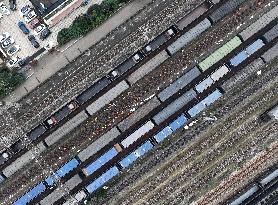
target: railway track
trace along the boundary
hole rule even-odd
[[[186,150],[183,154],[184,160],[171,159],[172,163],[165,168],[163,166],[159,168],[159,173],[154,173],[155,177],[151,179],[148,179],[148,181],[145,185],[138,189],[133,190],[131,194],[128,196],[126,201],[120,201],[121,204],[145,204],[144,202],[148,202],[147,204],[168,204],[176,201],[172,200],[177,197],[170,198],[167,202],[163,203],[158,200],[163,200],[176,191],[180,183],[185,183],[186,180],[193,177],[196,173],[200,173],[205,168],[202,166],[208,166],[215,157],[222,157],[228,151],[227,146],[232,148],[238,146],[238,144],[236,144],[235,136],[226,136],[225,133],[235,132],[234,135],[239,131],[232,127],[232,130],[227,130],[223,133],[219,133],[223,138],[223,136],[227,137],[230,141],[235,141],[234,143],[225,142],[221,143],[221,141],[215,142],[212,144],[216,144],[219,149],[213,150],[210,145],[205,152],[203,151],[201,155],[196,155],[193,159],[193,156],[189,158],[190,151]],[[244,138],[248,133],[248,128],[241,133],[241,137]],[[256,126],[256,123],[251,126],[249,132],[253,133],[253,131]],[[182,199],[182,198],[188,196],[182,191],[182,197],[177,199]],[[193,184],[198,184],[199,180],[194,180]],[[133,198],[136,202],[136,199],[140,199],[136,203],[130,199]],[[184,175],[180,175],[180,173],[187,173]],[[251,144],[252,146],[256,146],[256,144]],[[173,177],[174,181],[170,179]],[[118,200],[115,204],[119,203]],[[187,186],[186,189],[190,189]],[[242,126],[245,127],[244,123]]]
[[[67,151],[67,148],[65,146],[61,147],[61,149],[57,153],[59,153],[58,155],[61,155],[62,153],[61,152],[65,151],[66,150]],[[41,164],[50,163],[48,162],[48,159],[43,159],[43,160],[47,160]],[[112,108],[116,106],[112,106]],[[122,115],[121,115],[122,118]],[[84,136],[81,136],[84,137]],[[65,150],[62,149],[65,149]],[[114,104],[114,103],[113,103]],[[122,111],[121,111],[122,112]],[[75,139],[76,140],[76,139]],[[75,141],[76,142],[76,141]],[[60,153],[61,153],[61,154]]]
[[[189,158],[194,158],[194,156],[198,156],[198,153],[202,153],[201,152],[200,148],[204,148],[214,144],[213,140],[216,140],[216,137],[208,139],[208,143],[204,140],[198,142],[198,147],[197,144],[194,150],[194,148],[187,150],[187,154],[185,158],[182,160],[186,160]],[[231,127],[235,126],[237,123],[241,123],[242,121],[240,117],[239,118],[238,113],[233,113],[234,118],[236,116],[238,117],[232,121],[232,117],[225,117],[227,123],[228,121],[229,125],[228,126],[220,127],[222,128],[217,131],[216,129],[218,139],[223,133],[222,130],[226,130],[225,131]],[[157,186],[156,183],[156,179],[160,179],[159,175],[155,172],[151,174],[150,178],[146,178],[142,176],[137,178],[142,178],[149,183],[147,183],[151,191],[153,189]],[[147,192],[148,192],[145,187],[138,185],[135,190],[136,193],[131,192],[131,193],[125,190],[125,193],[120,194],[122,197],[126,195],[135,196],[136,198],[136,194],[141,194],[144,195],[146,191]],[[247,94],[251,95],[250,92],[252,90],[253,92],[252,93],[256,92],[255,88],[261,87],[261,83],[258,84],[252,89],[249,89],[253,86],[248,87],[248,89],[244,90],[247,92],[242,91],[245,95],[245,99]],[[170,174],[174,171],[175,167],[178,167],[170,163],[167,167],[170,167],[168,171],[163,173],[165,175]],[[170,158],[169,162],[170,161],[174,161],[177,163],[182,164],[186,163],[183,161],[179,163],[181,157],[177,157],[179,158]],[[158,168],[161,172],[166,167],[162,166]],[[223,107],[225,111],[227,108],[226,112],[230,112],[228,110],[232,108]],[[127,186],[129,183],[127,183],[128,179],[124,183],[123,181],[123,185]],[[239,103],[240,101],[235,102],[231,99],[231,103],[236,102],[234,103]],[[116,203],[124,203],[120,200],[119,202],[117,199]],[[227,98],[233,98],[235,96],[227,96]],[[140,193],[140,186],[144,192]],[[204,139],[204,136],[200,136],[200,139]],[[209,129],[209,133],[213,132]],[[120,190],[125,188],[121,187],[123,188],[119,188]],[[147,170],[143,171],[147,173]],[[128,204],[131,201],[127,201]],[[222,104],[221,101],[218,103]],[[132,187],[131,189],[132,189],[136,187]],[[261,81],[264,82],[268,82],[266,81]],[[136,175],[134,174],[136,173],[131,173],[132,174]],[[220,110],[220,112],[222,111],[224,110]],[[198,150],[197,154],[196,150]],[[161,154],[163,155],[163,151]],[[256,97],[260,98],[259,96]],[[163,160],[163,156],[162,159],[160,160]],[[132,181],[132,177],[131,180],[129,181]],[[232,104],[229,105],[232,106]],[[118,190],[118,188],[115,189]],[[269,77],[271,76],[270,74]]]

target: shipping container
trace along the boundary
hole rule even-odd
[[[237,37],[235,37],[229,41],[224,45],[215,51],[209,56],[199,64],[199,68],[200,67],[203,72],[219,61],[231,52],[241,44],[241,42],[240,38],[236,36]]]
[[[165,139],[173,133],[172,129],[168,126],[166,127],[154,136],[154,139],[157,140],[155,141],[159,143]]]
[[[64,125],[60,127],[55,131],[47,137],[45,139],[46,144],[49,146],[53,145],[55,143],[61,139],[64,136],[69,133],[88,118],[88,116],[85,111],[82,111],[64,124]]]
[[[265,62],[269,62],[278,56],[278,43],[276,43],[276,44],[262,55],[262,57]]]
[[[139,51],[138,52],[133,55],[133,56],[129,58],[119,65],[112,71],[109,74],[109,76],[113,79],[118,77],[125,73],[133,67],[144,58],[143,54]]]
[[[34,140],[38,138],[46,131],[46,127],[44,125],[40,124],[38,126],[33,129],[33,130],[28,133],[27,132],[27,137],[31,140],[33,141]]]
[[[197,67],[195,67],[193,68],[180,77],[175,81],[159,93],[158,96],[161,101],[165,101],[180,90],[182,89],[195,79],[197,77],[201,74],[201,73]]]
[[[191,117],[194,117],[202,111],[208,106],[215,102],[217,100],[222,96],[222,94],[218,89],[216,90],[210,94],[205,98],[197,104],[190,109],[189,108],[188,112]]]
[[[148,152],[153,148],[153,146],[150,141],[146,141],[146,142],[137,148],[136,150],[129,154],[118,163],[124,168],[128,167],[130,165],[134,162],[139,158],[146,154]]]
[[[267,25],[268,24],[277,17],[278,17],[278,5],[272,9],[261,17],[255,22],[249,26],[238,35],[245,41],[252,36]]]
[[[215,81],[217,81],[229,72],[229,68],[225,65],[222,66],[211,74],[211,78]]]
[[[48,178],[47,177],[45,181],[48,185],[49,186],[53,186],[55,182],[59,181],[62,178],[68,174],[76,168],[77,168],[79,164],[78,160],[74,158],[65,164],[60,168],[56,171],[50,176]]]
[[[153,121],[154,120],[156,124],[160,124],[161,123],[167,119],[176,112],[183,107],[189,102],[195,98],[196,98],[197,95],[196,92],[192,89],[185,93],[177,99],[175,100],[161,111],[153,117]]]
[[[56,112],[44,122],[46,126],[51,127],[58,123],[69,115],[72,111],[78,107],[78,106],[75,102],[72,102],[68,103],[68,104],[64,106]]]
[[[135,71],[129,76],[128,76],[127,80],[130,84],[134,84],[135,83],[139,80],[162,64],[163,62],[169,58],[169,56],[165,50],[164,50],[152,58],[147,62]]]
[[[23,205],[28,204],[46,190],[46,186],[42,183],[37,184],[36,186],[26,193],[21,197],[12,204],[14,205]]]
[[[23,167],[30,162],[36,157],[40,155],[46,148],[43,144],[44,143],[40,143],[38,144],[27,152],[19,157],[2,171],[5,176],[8,177],[12,176],[12,175]]]
[[[169,128],[170,127],[172,131],[175,131],[185,125],[188,120],[184,114],[183,114],[169,124]]]
[[[205,19],[202,21],[194,27],[180,37],[174,42],[169,46],[167,47],[167,51],[172,55],[177,52],[192,41],[192,40],[196,39],[199,35],[209,28],[211,25],[210,21],[207,19]]]
[[[210,76],[208,77],[201,82],[195,86],[196,91],[200,93],[201,93],[205,90],[209,88],[214,82]]]
[[[108,162],[118,154],[117,150],[113,147],[113,148],[106,152],[98,158],[93,162],[84,168],[82,170],[85,175],[88,176],[92,174],[97,170],[107,163]]]
[[[176,31],[175,27],[172,27],[170,28],[166,31],[158,36],[153,40],[146,46],[142,49],[142,52],[145,54],[147,54],[157,49],[162,45],[165,43],[173,36],[177,33],[177,29]]]
[[[150,121],[147,122],[142,126],[135,131],[125,139],[121,142],[122,146],[126,148],[128,147],[136,141],[141,137],[147,133],[152,129],[154,128],[154,124]]]
[[[182,30],[203,14],[210,8],[210,4],[208,2],[204,2],[180,20],[176,23],[177,27],[181,30]]]
[[[85,161],[86,160],[92,156],[100,150],[110,142],[114,140],[116,137],[120,135],[120,132],[115,127],[113,128],[101,136],[93,142],[86,148],[83,150],[77,155],[78,157],[81,161]]]
[[[119,82],[116,86],[112,88],[98,99],[91,104],[86,109],[90,115],[92,115],[98,111],[106,105],[108,104],[118,96],[122,93],[129,88],[129,85],[124,81]]]
[[[51,205],[53,204],[64,196],[70,191],[74,188],[83,181],[82,180],[78,175],[75,175],[64,183],[61,187],[57,188],[51,193],[45,197],[45,198],[40,201],[40,205]]]
[[[210,18],[214,23],[217,22],[230,13],[242,4],[242,3],[246,1],[247,0],[228,0],[227,2],[222,5],[217,9],[209,16]]]
[[[153,110],[161,104],[157,97],[154,97],[146,103],[144,104],[140,107],[128,117],[122,121],[118,124],[118,128],[123,132],[130,128],[133,125],[139,121]]]
[[[88,88],[79,95],[76,97],[76,101],[81,105],[88,101],[89,100],[98,93],[102,90],[108,85],[112,82],[106,77],[103,77]]]
[[[268,42],[269,42],[273,40],[278,37],[278,24],[276,25],[270,30],[263,35],[264,39]]]
[[[99,177],[93,181],[87,186],[86,185],[86,190],[90,193],[92,193],[103,186],[106,183],[110,180],[115,176],[119,174],[119,171],[117,167],[115,165],[113,168],[112,166],[109,170],[104,173]]]

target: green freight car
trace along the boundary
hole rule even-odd
[[[242,43],[239,37],[236,36],[224,45],[218,49],[209,56],[199,64],[200,69],[203,71],[207,70],[209,68],[223,58],[228,54]]]

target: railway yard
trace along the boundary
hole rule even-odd
[[[278,39],[278,2],[274,0],[192,0],[188,1],[176,0],[153,0],[132,18],[126,22],[57,73],[39,87],[16,103],[3,105],[1,109],[0,166],[0,204],[35,204],[40,205],[61,204],[65,205],[78,204],[113,204],[117,205],[146,204],[177,204],[210,205],[216,204],[245,205],[264,204],[273,205],[278,203]]]

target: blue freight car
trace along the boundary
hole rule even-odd
[[[104,173],[99,177],[93,181],[87,186],[86,185],[86,190],[90,193],[92,193],[103,186],[106,183],[114,177],[119,174],[119,169],[115,166],[113,167],[112,167],[107,171]]]
[[[48,185],[51,186],[56,182],[68,174],[73,170],[78,167],[79,163],[79,161],[75,158],[71,160],[65,164],[60,168],[56,171],[50,176],[45,180]]]
[[[150,141],[147,141],[139,147],[134,151],[121,160],[119,163],[123,168],[125,168],[132,164],[134,162],[140,157],[144,155],[148,152],[153,148],[153,146]]]
[[[117,150],[114,148],[111,149],[102,155],[92,163],[88,165],[88,166],[83,169],[83,173],[87,176],[91,175],[93,173],[110,160],[118,154]]]

